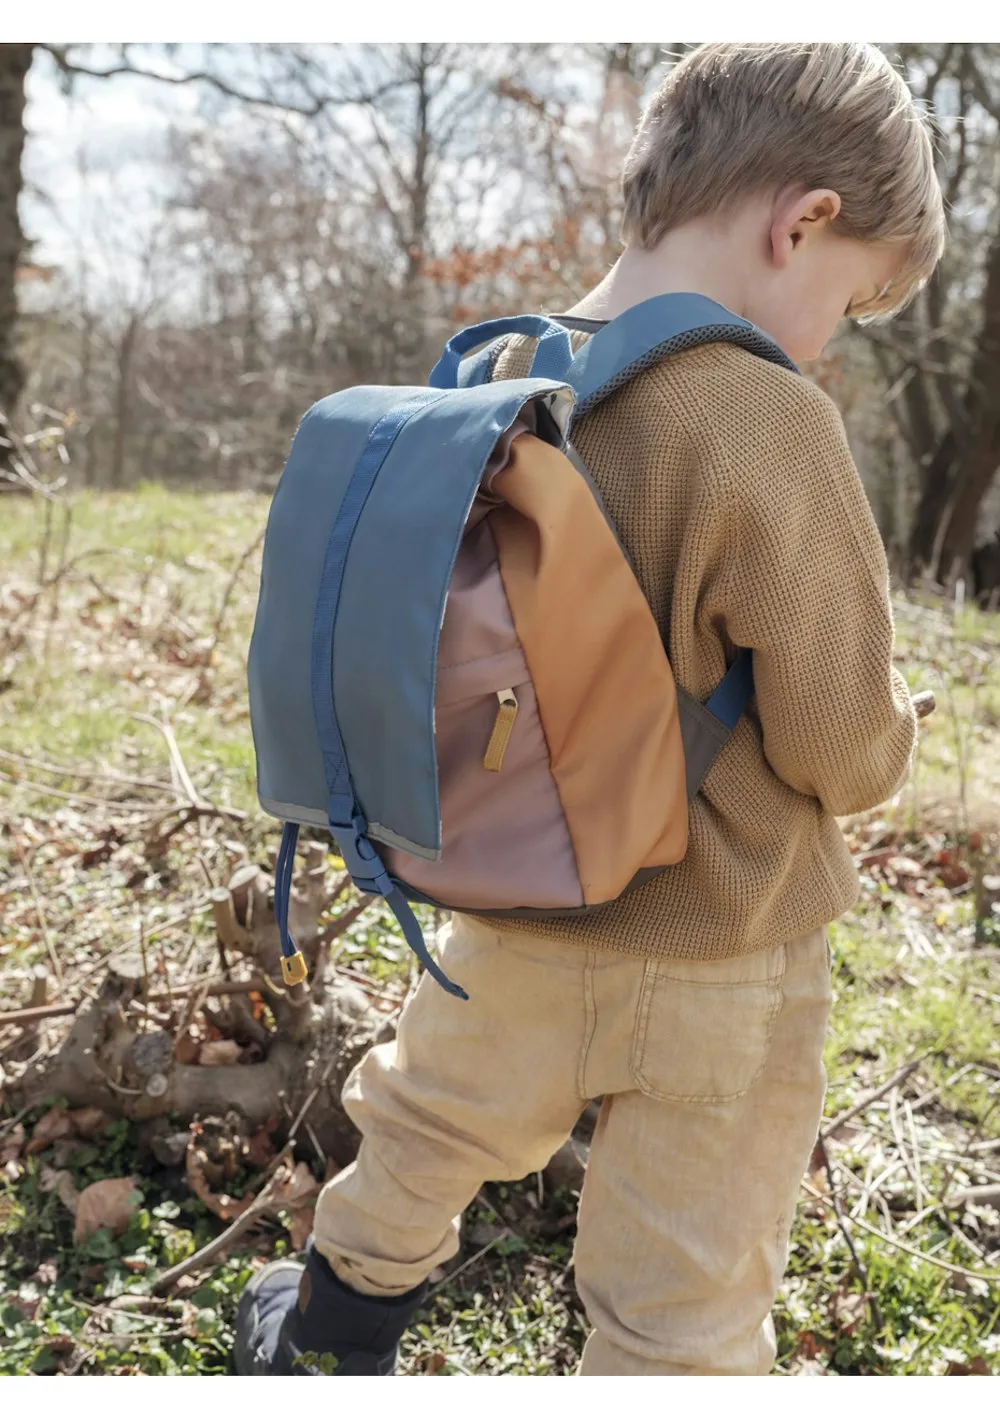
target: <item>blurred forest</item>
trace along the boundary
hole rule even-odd
[[[314,399],[353,382],[423,382],[444,339],[462,322],[515,309],[564,309],[605,271],[618,252],[620,166],[646,94],[685,44],[201,46],[197,64],[171,46],[0,45],[0,403],[17,429],[44,426],[56,412],[67,419],[68,476],[73,484],[125,488],[145,479],[189,488],[268,489],[280,470],[296,421]],[[994,607],[1000,594],[1000,140],[1000,45],[944,43],[885,46],[936,119],[952,242],[936,278],[906,313],[889,324],[843,330],[812,374],[839,403],[893,567],[906,581],[963,588]],[[73,259],[56,269],[35,264],[19,222],[26,79],[32,65],[50,66],[71,91],[84,75],[150,74],[149,87],[188,85],[200,94],[199,121],[178,126],[158,162],[158,210],[138,230],[105,195],[78,229]]]

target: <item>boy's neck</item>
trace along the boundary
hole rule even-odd
[[[751,273],[747,253],[746,234],[736,229],[743,224],[737,222],[723,230],[717,223],[694,222],[668,233],[654,249],[649,251],[635,246],[627,247],[606,277],[566,314],[595,319],[611,320],[636,304],[662,294],[694,291],[718,302],[737,315],[742,315]]]

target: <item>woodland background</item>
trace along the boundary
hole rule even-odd
[[[353,382],[422,380],[447,334],[482,314],[565,306],[598,279],[618,252],[619,170],[646,93],[683,44],[87,47],[0,45],[0,410],[56,409],[73,421],[67,440],[76,482],[119,489],[146,479],[183,487],[271,487],[300,413],[314,398]],[[899,571],[987,593],[1000,582],[1000,503],[994,487],[1000,452],[1000,45],[954,43],[885,45],[938,122],[939,164],[953,238],[939,272],[909,313],[888,325],[846,330],[812,373],[840,403],[886,545]],[[34,263],[19,223],[26,75],[44,65],[78,88],[88,75],[162,74],[149,87],[194,86],[201,100],[156,154],[158,200],[138,221],[106,182],[87,204],[60,267]],[[40,194],[58,213],[60,194]]]
[[[618,251],[618,172],[646,92],[684,45],[72,46],[0,44],[0,742],[0,1374],[225,1374],[237,1297],[256,1266],[304,1245],[321,1182],[351,1162],[358,1140],[338,1101],[343,1078],[370,1043],[388,1039],[420,973],[392,918],[352,889],[330,839],[317,833],[300,854],[292,911],[294,933],[311,966],[308,986],[280,987],[272,890],[277,830],[258,808],[244,669],[269,499],[298,419],[313,400],[349,383],[422,380],[455,327],[492,313],[566,307],[601,276]],[[1000,489],[1000,45],[887,45],[936,119],[952,241],[937,276],[908,312],[889,324],[843,329],[812,374],[838,401],[895,572],[896,659],[912,691],[934,691],[937,711],[921,724],[914,774],[892,801],[842,824],[861,877],[861,899],[830,931],[835,1002],[826,1056],[830,1085],[825,1119],[806,1173],[776,1317],[779,1375],[1000,1373]],[[515,1183],[486,1182],[464,1217],[460,1254],[434,1277],[427,1304],[403,1345],[407,1375],[570,1373],[587,1329],[572,1275],[575,1215],[597,1100],[545,1171]],[[144,195],[75,138],[70,107],[62,166],[39,168],[36,95],[58,77],[75,97],[131,85],[139,109],[167,91],[188,100],[149,154]]]

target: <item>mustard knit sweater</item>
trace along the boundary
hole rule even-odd
[[[853,904],[858,894],[857,870],[834,816],[866,810],[890,798],[907,776],[917,728],[907,685],[892,663],[893,631],[886,558],[836,407],[814,383],[733,346],[715,343],[678,354],[641,374],[579,422],[573,437],[627,549],[665,640],[678,684],[701,701],[710,696],[738,645],[753,648],[756,696],[690,807],[690,841],[685,859],[608,906],[576,917],[503,921],[502,928],[640,956],[718,959],[767,949],[832,921]],[[495,378],[526,375],[533,342],[520,338],[500,356]]]

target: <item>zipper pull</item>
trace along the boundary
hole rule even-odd
[[[484,759],[484,769],[493,772],[500,772],[513,729],[518,710],[518,702],[513,689],[509,688],[498,692],[497,696],[499,703],[496,719]]]

